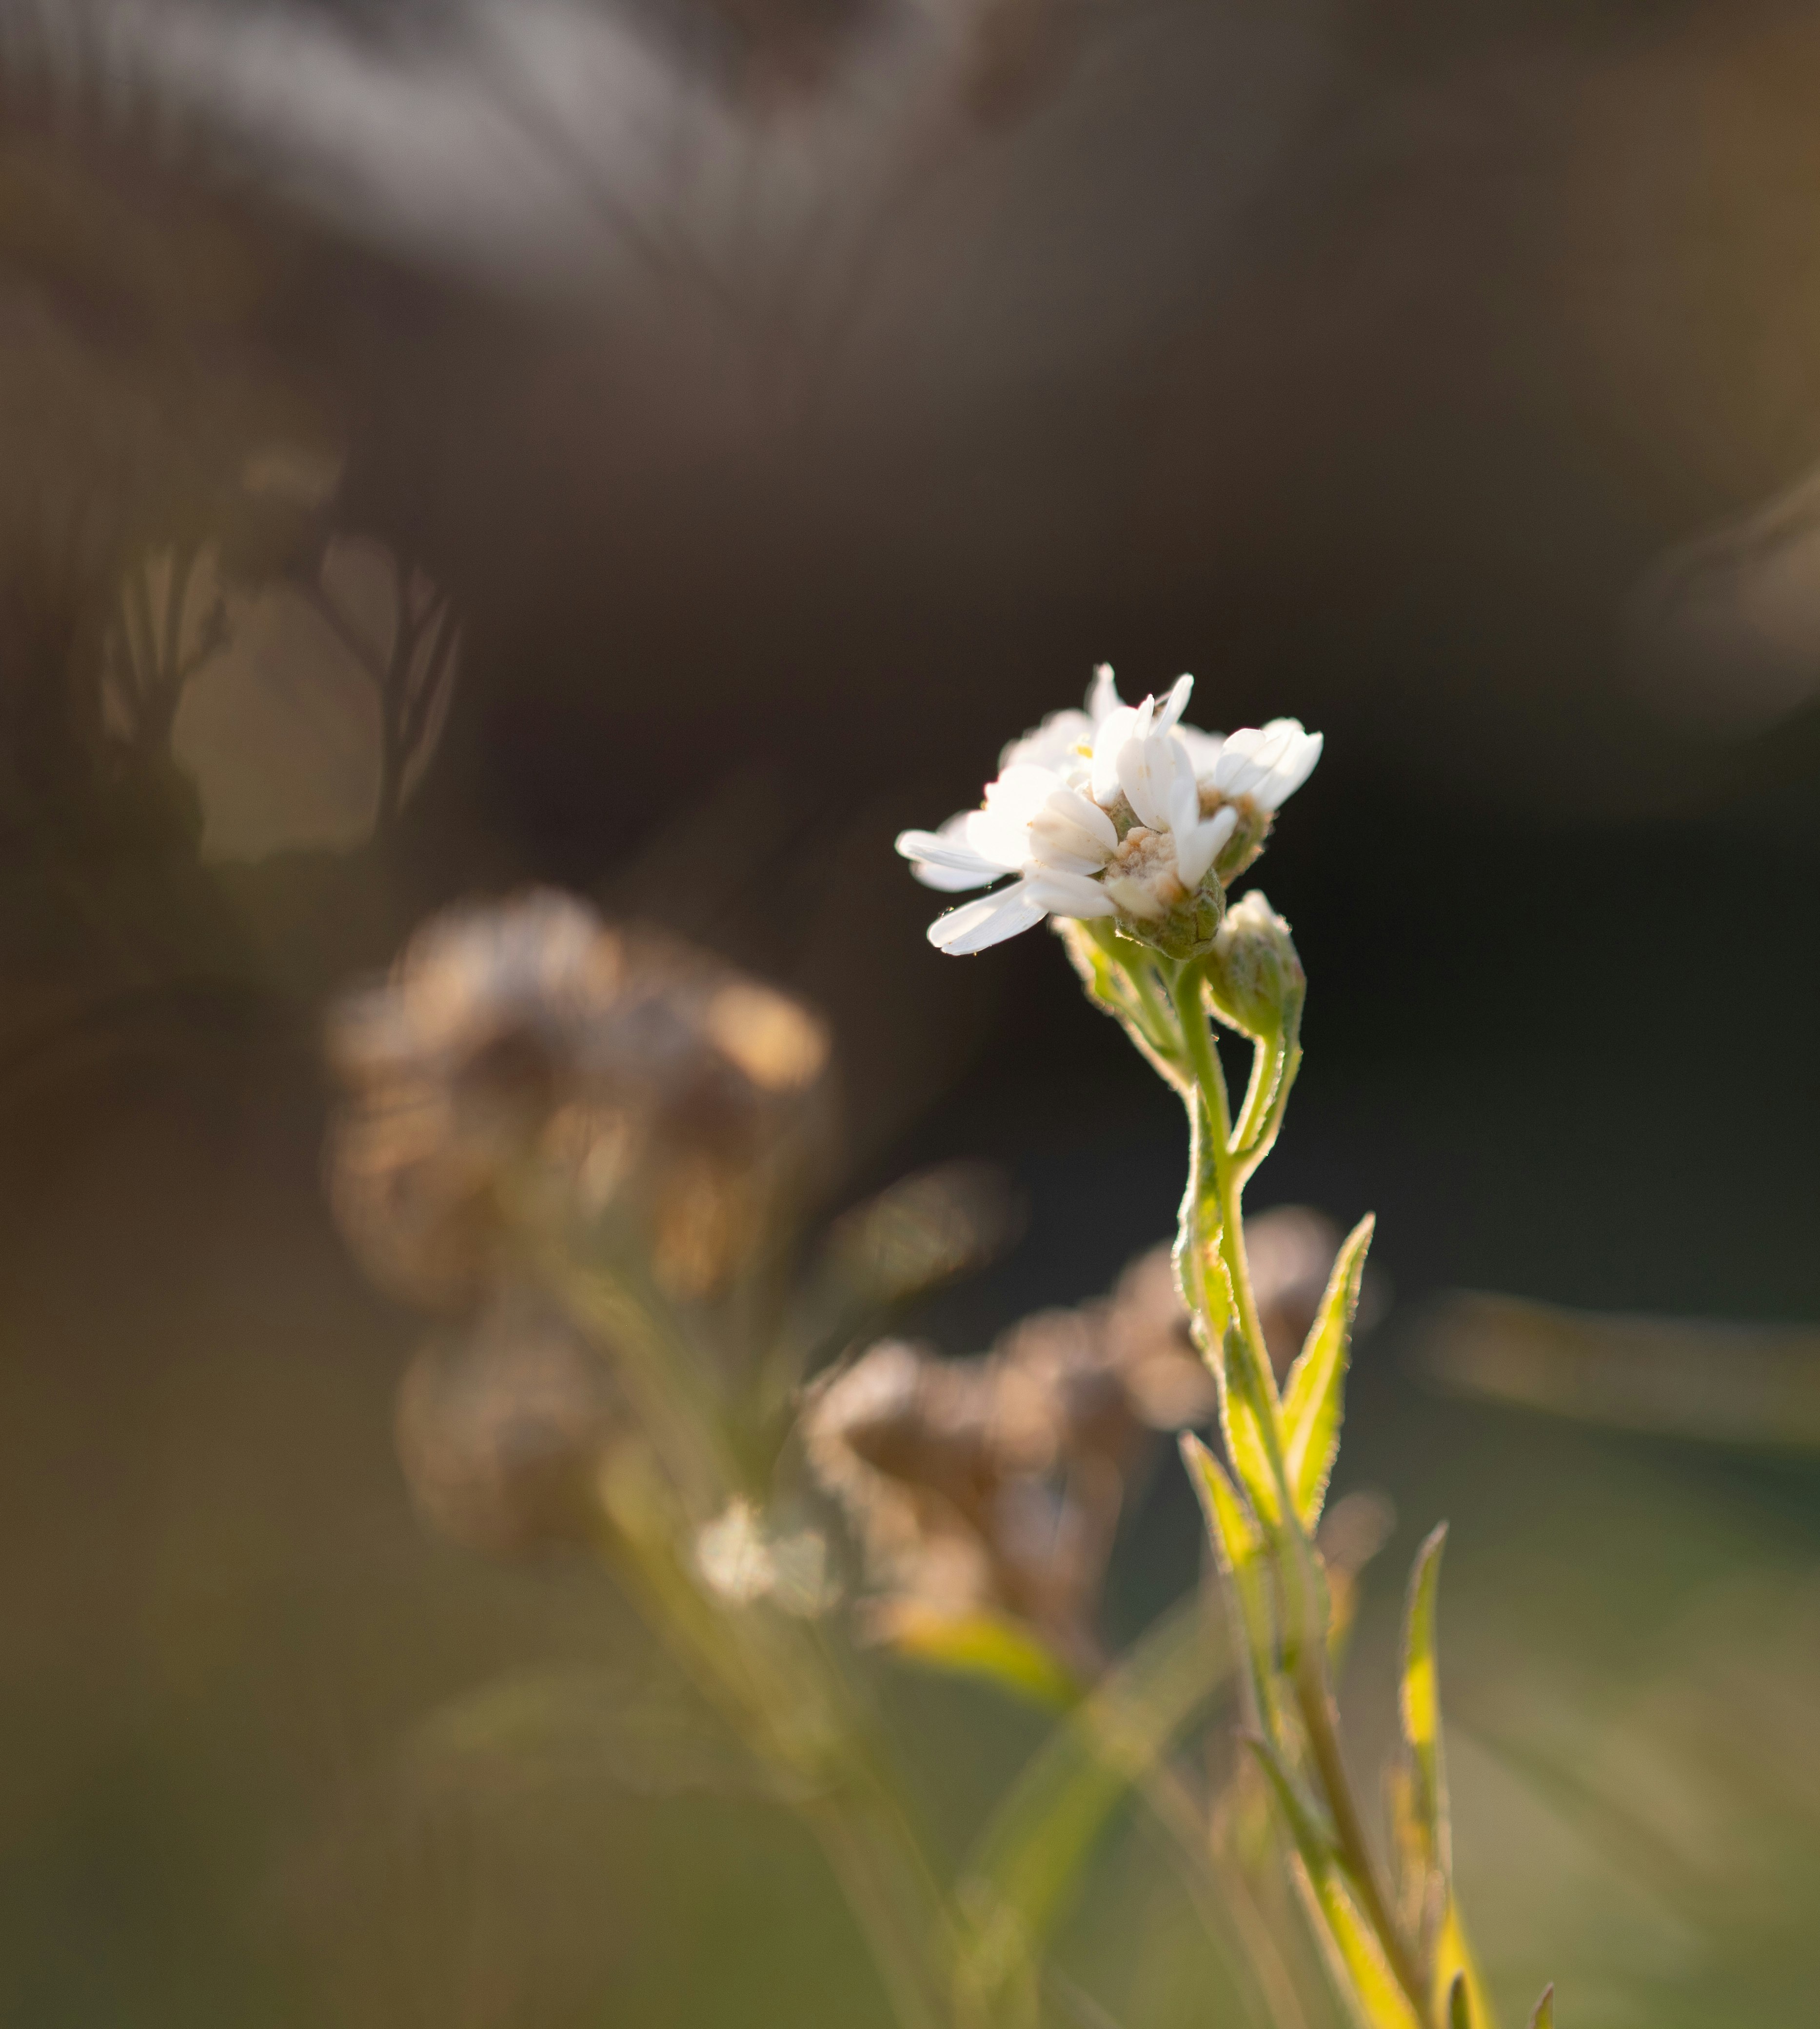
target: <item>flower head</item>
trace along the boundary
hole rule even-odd
[[[1015,880],[936,919],[929,941],[954,955],[980,951],[1052,915],[1082,919],[1111,918],[1145,940],[1205,947],[1223,911],[1224,885],[1256,855],[1280,806],[1306,778],[1321,754],[1321,739],[1288,718],[1222,737],[1181,724],[1194,680],[1184,675],[1162,700],[1148,696],[1134,707],[1120,700],[1110,667],[1101,666],[1083,709],[1059,711],[1006,748],[979,809],[957,814],[936,831],[906,831],[895,843],[924,885],[952,893]]]
[[[347,1093],[333,1137],[334,1203],[344,1231],[373,1272],[405,1295],[436,1308],[472,1305],[500,1281],[513,1255],[514,1205],[533,1191],[585,1222],[611,1219],[635,1228],[661,1283],[678,1294],[710,1293],[737,1270],[814,1166],[825,1118],[828,1038],[822,1023],[793,999],[658,932],[610,926],[574,897],[538,890],[500,902],[455,907],[430,920],[411,940],[387,981],[343,997],[330,1020],[330,1055]]]

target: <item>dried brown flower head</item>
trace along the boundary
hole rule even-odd
[[[951,1361],[898,1340],[877,1344],[813,1394],[803,1425],[812,1469],[845,1508],[859,1538],[880,1627],[888,1634],[899,1615],[1003,1612],[1026,1623],[1069,1664],[1092,1671],[1097,1651],[1092,1627],[1113,1531],[1151,1433],[1205,1423],[1218,1406],[1214,1380],[1194,1345],[1166,1247],[1133,1261],[1107,1298],[1036,1313],[1014,1325],[985,1356]],[[1311,1322],[1338,1244],[1335,1229],[1318,1214],[1290,1207],[1247,1222],[1257,1294],[1273,1354],[1286,1367]]]
[[[332,1184],[336,1212],[351,1243],[376,1277],[410,1297],[435,1305],[469,1304],[506,1270],[513,1199],[536,1188],[566,1217],[619,1219],[635,1230],[662,1283],[691,1296],[717,1288],[755,1250],[820,1153],[827,1111],[828,1037],[822,1024],[794,1000],[661,933],[607,925],[583,902],[550,891],[534,891],[500,903],[460,907],[435,918],[411,940],[387,981],[345,998],[329,1026],[330,1059],[350,1095],[334,1135]]]

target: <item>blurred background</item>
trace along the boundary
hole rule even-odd
[[[926,1160],[997,1160],[1028,1204],[1022,1241],[917,1321],[948,1352],[971,1352],[1029,1309],[1092,1296],[1170,1230],[1182,1157],[1177,1109],[1038,935],[968,962],[937,957],[891,836],[972,801],[1003,742],[1114,663],[1129,695],[1194,670],[1203,725],[1300,714],[1328,751],[1255,877],[1293,924],[1313,984],[1303,1084],[1258,1200],[1377,1215],[1387,1308],[1361,1351],[1340,1483],[1388,1489],[1401,1522],[1368,1587],[1347,1694],[1362,1767],[1388,1732],[1399,1571],[1436,1518],[1453,1523],[1443,1637],[1462,1883],[1493,1986],[1512,2012],[1552,1977],[1572,2025],[1807,2022],[1820,1986],[1820,1476],[1814,1419],[1778,1408],[1820,1385],[1820,19],[1759,0],[7,0],[0,45],[0,2019],[39,2029],[881,2023],[862,1947],[803,1834],[703,1771],[635,1753],[424,1779],[417,1746],[454,1704],[513,1671],[641,1664],[644,1638],[587,1567],[489,1563],[417,1521],[391,1448],[392,1394],[421,1330],[348,1263],[321,1193],[323,1007],[441,903],[538,879],[695,939],[822,1007],[840,1052],[848,1200]],[[1128,2027],[1210,2020],[1188,1917],[1135,1824],[1108,1845],[1067,1952]],[[943,1829],[958,1844],[1041,1731],[994,1694],[903,1671],[888,1683]],[[1192,1579],[1199,1527],[1170,1468],[1125,1522],[1110,1612],[1129,1635]]]

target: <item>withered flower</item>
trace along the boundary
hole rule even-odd
[[[532,1289],[504,1289],[469,1329],[432,1341],[415,1358],[399,1386],[395,1434],[406,1480],[420,1512],[440,1532],[468,1547],[510,1555],[590,1541],[596,1533],[594,1488],[602,1459],[628,1423],[628,1412],[602,1353],[582,1339],[564,1315]]]
[[[821,1483],[841,1502],[860,1540],[876,1631],[888,1640],[900,1619],[992,1612],[1021,1621],[1073,1669],[1091,1676],[1099,1654],[1093,1624],[1114,1529],[1155,1432],[1204,1424],[1216,1410],[1215,1383],[1193,1344],[1166,1247],[1133,1261],[1109,1296],[1073,1308],[1039,1311],[1010,1328],[986,1356],[951,1361],[898,1340],[879,1343],[813,1393],[803,1424],[810,1464]],[[1247,1222],[1258,1300],[1273,1348],[1281,1337],[1292,1356],[1312,1319],[1338,1240],[1321,1215],[1292,1207]]]
[[[469,1304],[508,1270],[515,1210],[532,1201],[565,1219],[623,1225],[673,1294],[697,1296],[720,1287],[757,1248],[820,1152],[827,1107],[828,1035],[821,1023],[794,1000],[659,932],[608,925],[579,900],[535,890],[500,903],[458,907],[434,918],[415,935],[385,982],[346,997],[331,1019],[329,1055],[350,1096],[334,1136],[332,1189],[347,1236],[375,1276],[412,1299],[438,1307]]]

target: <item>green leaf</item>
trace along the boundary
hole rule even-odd
[[[1243,1648],[1254,1721],[1262,1727],[1270,1726],[1274,1708],[1270,1688],[1276,1643],[1266,1543],[1249,1508],[1221,1465],[1199,1438],[1189,1433],[1181,1439],[1182,1456],[1204,1514],[1233,1615],[1235,1638]]]
[[[1340,1441],[1351,1326],[1356,1314],[1366,1259],[1374,1229],[1374,1218],[1368,1214],[1352,1231],[1339,1252],[1314,1326],[1288,1379],[1283,1404],[1285,1459],[1290,1489],[1305,1528],[1312,1530],[1319,1516]]]
[[[1231,1667],[1231,1653],[1198,1592],[1166,1613],[1040,1749],[980,1838],[962,1872],[958,1897],[967,1916],[958,1973],[963,1990],[982,2001],[994,2000],[1029,1975],[1110,1816],[1129,1788],[1140,1782],[1218,1688]]]
[[[1554,2029],[1555,2020],[1554,1997],[1555,1989],[1551,1983],[1544,1990],[1539,2000],[1531,2019],[1530,2029]]]
[[[1025,1701],[1052,1710],[1066,1710],[1077,1702],[1083,1690],[1076,1675],[1026,1625],[1006,1615],[983,1610],[949,1615],[905,1603],[894,1609],[884,1629],[884,1641],[894,1652],[911,1661],[945,1671],[980,1678]]]
[[[1436,1990],[1461,1989],[1467,2009],[1470,2029],[1496,2029],[1496,2018],[1450,1890],[1444,1890],[1447,1897],[1445,1913],[1434,1952],[1433,1975]]]
[[[1221,1391],[1222,1433],[1232,1467],[1267,1535],[1277,1536],[1283,1531],[1285,1517],[1279,1474],[1280,1447],[1273,1445],[1273,1426],[1280,1419],[1273,1376],[1245,1334],[1234,1324],[1225,1330],[1222,1348],[1223,1385]]]
[[[1447,2015],[1448,2029],[1473,2029],[1473,2018],[1469,2000],[1467,1983],[1465,1974],[1462,1972],[1455,1973],[1448,1991]]]
[[[1405,1652],[1400,1702],[1403,1727],[1414,1773],[1413,1809],[1429,1867],[1451,1884],[1451,1844],[1436,1656],[1436,1621],[1440,1563],[1447,1533],[1445,1523],[1436,1527],[1423,1543],[1411,1575],[1406,1619]]]
[[[1250,1741],[1295,1843],[1299,1880],[1336,1982],[1362,2029],[1425,2029],[1392,1969],[1374,1932],[1359,1910],[1331,1841],[1283,1764],[1268,1743],[1254,1736]]]

